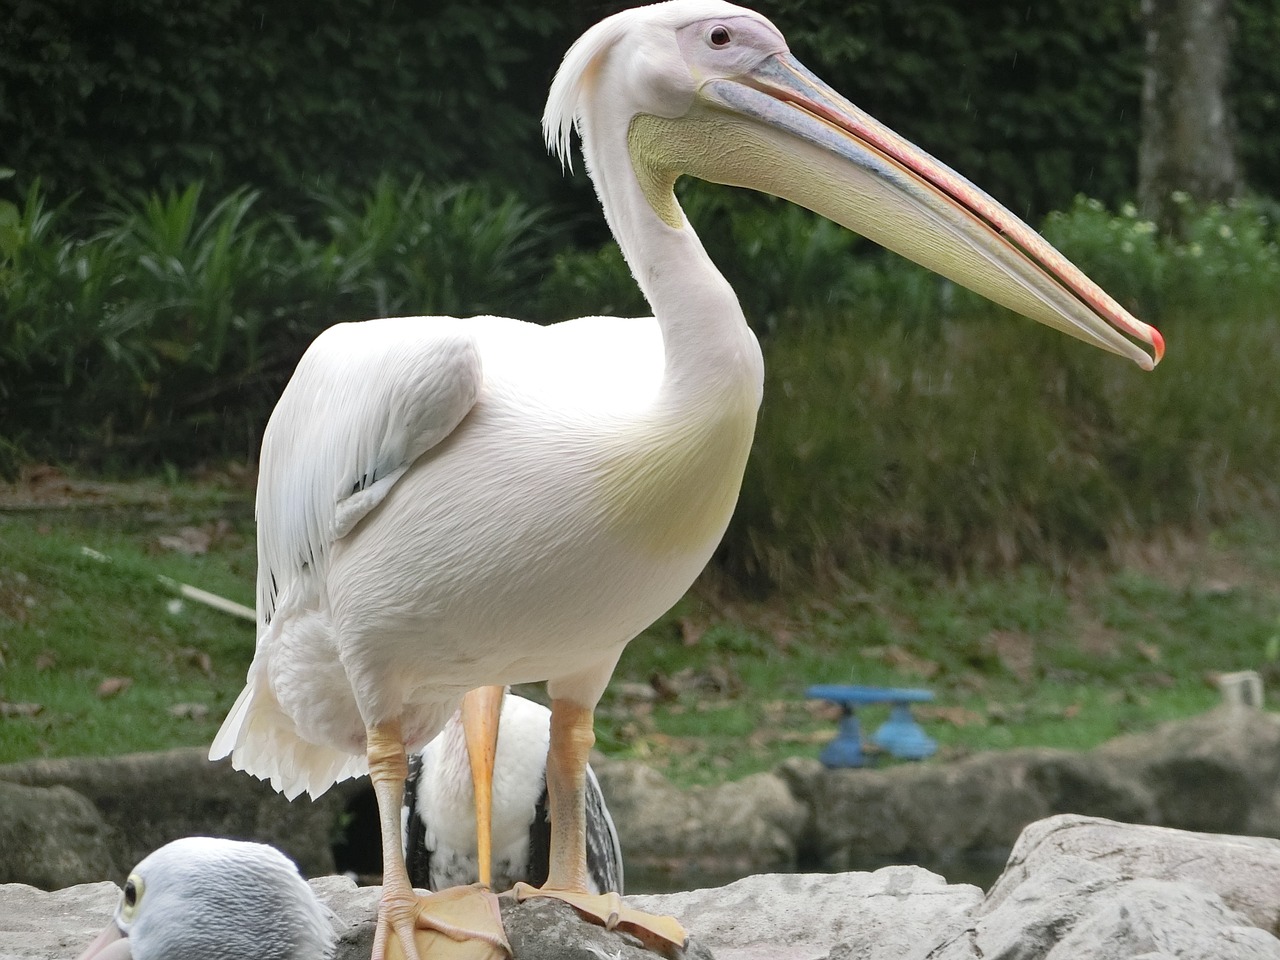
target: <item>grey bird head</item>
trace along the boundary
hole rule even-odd
[[[332,954],[334,940],[333,913],[320,903],[288,857],[269,845],[206,837],[190,837],[170,842],[143,859],[128,877],[112,922],[81,955],[80,960],[294,960],[323,960]]]

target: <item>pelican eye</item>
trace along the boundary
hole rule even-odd
[[[710,44],[714,47],[724,47],[731,43],[732,38],[728,29],[722,25],[718,25],[712,28],[708,36]]]
[[[131,874],[126,881],[122,895],[121,908],[122,917],[126,920],[131,920],[135,914],[143,894],[144,887],[142,878],[136,874]]]

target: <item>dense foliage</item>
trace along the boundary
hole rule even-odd
[[[859,566],[874,554],[938,563],[1001,566],[1099,548],[1127,527],[1221,519],[1258,497],[1276,498],[1274,464],[1280,461],[1280,254],[1275,223],[1253,204],[1188,212],[1188,238],[1161,238],[1127,206],[1115,214],[1096,201],[1082,201],[1045,224],[1049,237],[1143,316],[1161,323],[1172,347],[1153,376],[1014,317],[895,257],[870,253],[864,241],[790,205],[694,184],[683,200],[764,338],[770,382],[742,499],[720,559],[743,583],[773,584]],[[567,224],[503,191],[478,187],[434,189],[384,180],[357,202],[317,198],[313,230],[259,209],[251,191],[208,199],[198,190],[116,199],[85,230],[37,190],[0,211],[0,422],[6,424],[0,463],[41,456],[127,471],[220,457],[252,460],[269,411],[302,349],[319,330],[337,320],[387,314],[492,312],[533,317],[645,309],[614,245],[588,252],[562,249]]]
[[[368,0],[324,0],[296,7],[257,0],[220,0],[191,4],[141,0],[104,4],[65,0],[11,1],[0,24],[0,159],[27,181],[38,176],[58,198],[79,190],[102,197],[131,188],[180,189],[198,179],[224,192],[245,183],[265,192],[276,206],[295,203],[319,183],[366,189],[383,173],[441,181],[482,173],[519,183],[539,140],[537,120],[549,73],[547,45],[563,46],[561,16],[523,3],[449,3],[429,6]]]
[[[254,0],[94,2],[8,0],[0,37],[0,474],[33,456],[122,471],[222,457],[252,460],[271,405],[308,341],[331,322],[387,314],[493,312],[538,319],[647,310],[580,177],[567,181],[543,150],[537,122],[547,84],[567,44],[589,23],[625,4],[432,4],[318,0],[302,11]],[[1171,356],[1152,378],[1008,316],[825,221],[778,201],[689,183],[680,192],[692,219],[764,338],[771,379],[742,503],[720,558],[742,581],[767,584],[855,566],[873,552],[946,564],[1051,560],[1102,544],[1124,526],[1220,518],[1254,496],[1276,497],[1279,272],[1274,189],[1280,175],[1280,2],[1237,0],[1235,97],[1244,168],[1261,198],[1243,206],[1188,212],[1186,236],[1161,239],[1125,205],[1134,188],[1142,35],[1132,0],[1003,0],[962,11],[953,4],[762,0],[755,5],[784,27],[798,56],[848,95],[1033,220],[1053,209],[1050,237],[1139,313],[1169,327]]]
[[[434,182],[499,179],[535,202],[572,200],[585,210],[591,202],[586,191],[565,188],[542,148],[537,122],[548,81],[568,44],[588,23],[627,3],[533,4],[509,0],[480,4],[444,0],[428,5],[352,0],[319,0],[304,7],[245,0],[176,4],[160,0],[126,0],[108,5],[67,0],[8,0],[0,25],[0,162],[17,170],[20,189],[39,177],[53,197],[104,197],[130,189],[180,190],[198,179],[220,194],[248,184],[270,209],[296,210],[319,183],[342,192],[364,192],[383,174]],[[1008,0],[964,7],[938,0],[898,5],[859,0],[760,0],[755,5],[782,26],[800,57],[856,101],[970,176],[1018,212],[1036,215],[1065,207],[1078,190],[1114,205],[1131,196],[1135,178],[1142,37],[1134,0]],[[1252,185],[1266,194],[1280,178],[1280,11],[1275,0],[1238,0],[1235,93],[1243,157]]]

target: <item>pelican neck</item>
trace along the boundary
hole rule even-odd
[[[674,227],[657,214],[641,186],[627,143],[627,124],[614,116],[601,125],[583,124],[583,153],[606,219],[613,234],[662,331],[665,357],[664,390],[671,391],[720,392],[728,388],[754,391],[758,403],[763,381],[763,366],[758,345],[731,286],[715,266],[689,222],[673,199],[679,225]]]

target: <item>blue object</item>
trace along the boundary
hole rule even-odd
[[[831,768],[867,766],[870,761],[862,749],[860,724],[856,715],[856,707],[870,704],[889,703],[891,707],[890,718],[875,731],[871,739],[877,746],[900,759],[921,760],[936,752],[936,742],[925,734],[910,712],[910,703],[933,700],[933,692],[921,689],[887,688],[846,685],[813,685],[806,691],[808,698],[826,700],[840,706],[842,713],[838,734],[822,751],[819,758],[825,766]]]

